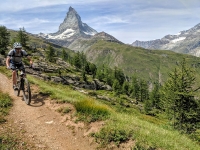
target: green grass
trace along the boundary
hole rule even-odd
[[[6,76],[11,77],[12,75],[12,74],[11,70],[9,70],[5,67],[7,66],[0,66],[0,72],[6,75]]]
[[[10,98],[8,94],[5,94],[0,91],[0,124],[6,121],[5,116],[8,115],[9,109],[11,108],[12,104],[11,98]]]
[[[144,149],[153,148],[158,148],[166,150],[195,150],[200,149],[200,145],[191,140],[187,135],[181,134],[179,132],[172,129],[168,125],[166,121],[157,119],[152,117],[140,114],[136,111],[131,111],[131,107],[129,111],[122,112],[124,111],[118,112],[119,108],[118,109],[112,108],[103,104],[88,96],[73,90],[66,86],[57,84],[49,83],[39,80],[29,76],[30,81],[36,84],[41,88],[43,92],[47,92],[50,93],[51,97],[55,99],[59,102],[69,102],[75,105],[78,113],[79,119],[88,122],[99,120],[106,120],[106,125],[97,133],[92,134],[97,139],[95,140],[105,146],[113,141],[117,146],[121,143],[129,140],[133,140],[137,143],[136,146]]]
[[[92,99],[86,99],[88,100],[79,101],[75,103],[75,107],[78,113],[83,116],[86,117],[86,118],[88,122],[92,122],[96,121],[103,120],[107,119],[110,115],[110,111],[112,110],[109,110],[108,106],[101,104],[96,101]]]
[[[110,108],[104,104],[98,102],[93,99],[92,98],[77,91],[72,90],[70,87],[59,84],[45,82],[30,76],[27,78],[33,83],[39,86],[43,92],[49,94],[51,98],[56,100],[59,103],[69,103],[74,104],[78,114],[80,114],[84,115],[84,120],[88,122],[89,121],[90,122],[98,120],[103,120],[109,116],[110,112]],[[79,120],[83,120],[83,117],[79,115],[82,119]]]
[[[200,149],[200,146],[185,135],[183,135],[178,132],[174,130],[169,130],[162,128],[163,127],[149,122],[145,120],[140,119],[136,116],[123,113],[115,113],[107,123],[107,124],[99,133],[95,134],[97,141],[105,145],[111,142],[119,143],[130,139],[134,140],[141,146],[147,149],[150,147],[155,148],[159,148],[167,150],[195,150]]]

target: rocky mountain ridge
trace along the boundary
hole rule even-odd
[[[167,35],[160,39],[153,40],[147,41],[139,41],[137,40],[130,45],[134,46],[141,47],[148,49],[161,50],[171,50],[175,52],[188,54],[193,55],[199,57],[200,55],[200,24],[197,24],[197,25],[190,29],[189,30],[181,31],[178,34],[174,35]]]
[[[60,24],[59,29],[56,33],[50,33],[48,34],[40,33],[36,36],[41,37],[47,41],[57,45],[69,48],[75,51],[85,51],[90,47],[93,42],[94,44],[94,40],[104,40],[112,42],[115,42],[123,44],[122,42],[118,40],[114,37],[105,32],[102,32],[98,33],[97,31],[81,21],[81,18],[74,8],[73,8],[70,6],[66,16],[63,22]],[[91,41],[90,44],[88,44],[88,41]]]
[[[49,34],[39,33],[37,36],[41,37],[52,43],[65,47],[69,46],[73,41],[79,38],[89,38],[97,33],[97,31],[90,27],[85,23],[84,24],[81,20],[81,18],[78,14],[75,9],[70,6],[66,16],[63,22],[60,24],[59,29],[56,33],[47,33]]]

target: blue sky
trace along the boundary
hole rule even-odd
[[[136,40],[145,41],[150,40],[159,39],[168,34],[176,34],[180,31],[189,29],[200,23],[200,0],[86,0],[88,1],[80,0],[22,0],[18,1],[12,0],[0,0],[0,25],[6,26],[8,29],[19,30],[19,28],[24,27],[27,32],[36,34],[41,32],[44,33],[53,33],[58,31],[59,26],[63,21],[67,13],[70,6],[74,8],[80,16],[82,21],[99,32],[103,31],[115,37],[122,42],[130,44]]]

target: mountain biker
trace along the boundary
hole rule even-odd
[[[24,50],[22,50],[22,46],[19,42],[15,42],[13,45],[13,49],[9,51],[9,52],[7,56],[6,63],[7,69],[11,69],[12,71],[12,75],[13,89],[16,90],[18,89],[16,85],[16,68],[18,68],[18,69],[23,71],[25,74],[25,69],[23,64],[22,61],[22,57],[26,57],[28,58],[30,62],[30,66],[32,66],[33,63],[30,56],[28,56],[27,52]]]

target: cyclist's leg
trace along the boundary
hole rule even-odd
[[[16,85],[16,65],[14,63],[10,63],[10,67],[12,70],[12,77],[13,87],[17,86]]]
[[[22,70],[25,75],[25,68],[23,64],[23,63],[20,64],[16,66],[18,67],[21,72]]]

